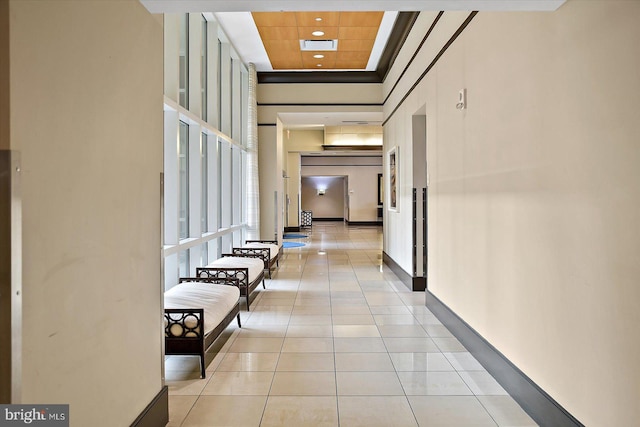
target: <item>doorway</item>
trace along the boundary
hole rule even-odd
[[[313,221],[342,221],[346,219],[345,215],[348,215],[347,186],[347,176],[303,176],[301,179],[301,210],[312,212]]]

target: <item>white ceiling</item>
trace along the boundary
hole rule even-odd
[[[374,125],[381,126],[383,119],[383,112],[299,112],[291,113],[281,112],[278,115],[284,126],[290,129],[315,128],[319,128],[327,126],[370,125]]]
[[[566,0],[351,0],[347,1],[343,0],[227,0],[139,0],[152,13],[218,12],[283,11],[421,11],[425,10],[446,11],[456,10],[461,11],[547,11],[555,10],[563,4]]]

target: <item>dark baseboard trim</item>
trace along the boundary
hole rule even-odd
[[[320,222],[324,221],[331,222],[340,221],[344,221],[344,218],[317,218],[313,217],[312,220],[314,222]]]
[[[298,232],[300,231],[300,227],[298,226],[296,227],[286,227],[284,228],[284,232]]]
[[[425,291],[426,287],[426,279],[421,277],[414,277],[409,274],[405,271],[387,254],[383,251],[382,253],[383,257],[383,263],[388,266],[401,281],[412,291]],[[423,280],[416,280],[421,279]]]
[[[347,221],[348,226],[380,226],[383,224],[382,221]]]
[[[131,427],[152,427],[165,426],[169,421],[168,394],[168,386],[164,386],[161,390],[131,425]]]
[[[484,367],[516,401],[540,426],[567,427],[585,427],[581,423],[535,383],[461,318],[427,289],[426,294],[426,306]]]

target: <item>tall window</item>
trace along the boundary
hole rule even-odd
[[[201,103],[202,118],[205,122],[208,121],[207,98],[207,87],[208,81],[207,76],[208,46],[207,42],[208,34],[207,20],[202,15],[202,32],[201,55]]]
[[[179,251],[179,277],[190,277],[189,270],[189,250]]]
[[[179,199],[180,203],[179,210],[179,228],[180,226],[179,238],[182,239],[189,237],[189,152],[189,126],[180,120],[179,129],[179,184]]]
[[[208,243],[204,243],[201,247],[201,264],[202,266],[206,266],[209,262],[208,261]]]
[[[179,103],[183,108],[188,108],[188,104],[189,68],[188,52],[189,48],[189,14],[185,14],[181,16],[180,25],[180,47],[179,56],[180,54],[179,63]]]
[[[222,129],[222,67],[222,62],[223,58],[222,51],[222,43],[220,39],[218,39],[218,63],[217,78],[218,110],[218,129]]]
[[[228,106],[230,114],[230,124],[229,135],[233,138],[235,137],[234,120],[234,116],[235,112],[233,106],[234,108],[234,96],[238,96],[234,91],[234,65],[235,61],[234,58],[231,58],[231,62],[229,74],[229,86],[231,90],[231,95],[228,100],[229,104]]]
[[[229,202],[224,198],[223,185],[223,145],[223,141],[218,138],[217,140],[218,144],[218,148],[217,167],[218,174],[217,179],[218,186],[217,190],[218,200],[217,206],[218,210],[217,214],[218,220],[217,228],[218,230],[223,227],[223,205],[225,205]]]
[[[208,157],[208,135],[204,132],[202,135],[201,160],[202,170],[201,177],[202,175],[201,194],[201,232],[205,234],[208,230]]]

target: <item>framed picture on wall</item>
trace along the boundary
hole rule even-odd
[[[396,146],[387,152],[387,166],[388,168],[387,173],[389,177],[388,196],[388,204],[389,210],[397,211],[398,209],[397,196],[398,198],[398,169],[399,165],[398,160],[398,147]]]

